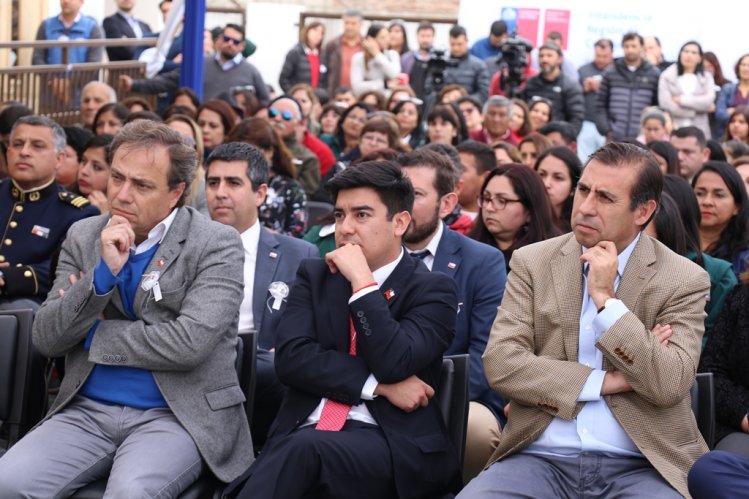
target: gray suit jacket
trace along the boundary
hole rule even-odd
[[[238,312],[242,297],[243,252],[239,234],[232,228],[212,221],[191,208],[182,206],[145,272],[160,271],[161,301],[155,302],[153,290],[145,291],[139,286],[134,299],[135,322],[126,316],[117,286],[106,295],[98,296],[93,288],[93,270],[100,260],[100,233],[110,218],[106,215],[86,219],[72,226],[62,247],[54,286],[36,316],[33,328],[33,343],[44,354],[51,357],[66,355],[66,373],[58,396],[47,417],[53,415],[70,402],[91,372],[95,364],[126,366],[150,370],[169,407],[194,440],[209,468],[221,481],[232,481],[253,462],[252,443],[243,407],[244,396],[239,386],[235,368]],[[84,350],[84,341],[89,330],[100,315],[105,318],[99,324],[89,350]],[[83,273],[76,284],[70,285],[69,275]]]
[[[258,332],[259,347],[266,349],[276,348],[275,333],[276,327],[288,302],[284,300],[279,310],[274,310],[272,306],[273,300],[269,291],[272,282],[284,282],[291,290],[300,262],[305,258],[319,258],[317,247],[305,241],[282,235],[275,234],[265,229],[261,229],[258,247],[253,290],[253,317],[255,328]]]

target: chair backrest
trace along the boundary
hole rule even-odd
[[[3,427],[7,427],[8,435],[7,448],[11,446],[42,418],[46,393],[44,386],[44,362],[42,356],[32,347],[31,332],[33,317],[33,311],[29,309],[20,310],[0,311],[0,417]]]
[[[714,382],[712,373],[697,373],[696,380],[691,389],[691,393],[692,409],[699,429],[709,448],[713,448],[714,444],[716,420],[715,413],[715,403]]]
[[[245,406],[248,423],[251,425],[254,407],[255,391],[257,371],[257,361],[258,333],[253,331],[246,333],[240,333],[239,337],[243,344],[241,369],[238,369],[240,386],[246,398]]]
[[[469,358],[468,354],[455,355],[445,356],[443,360],[439,390],[437,392],[437,398],[450,438],[458,453],[459,463],[462,468],[467,426],[469,396],[468,392],[469,380]]]

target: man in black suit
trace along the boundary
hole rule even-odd
[[[305,260],[301,265],[285,311],[277,330],[276,370],[288,390],[259,461],[245,473],[246,482],[238,497],[267,498],[333,497],[390,498],[435,497],[454,490],[460,485],[457,454],[449,440],[437,405],[430,400],[439,378],[442,355],[453,340],[458,302],[454,282],[442,273],[430,273],[418,260],[407,255],[400,244],[410,222],[414,196],[412,186],[395,162],[375,161],[349,167],[326,184],[335,202],[336,250],[327,254],[325,261]]]
[[[289,290],[293,283],[300,262],[306,258],[319,258],[317,247],[305,241],[274,233],[262,227],[258,217],[258,208],[264,203],[268,186],[269,164],[261,151],[246,143],[233,142],[218,146],[207,159],[206,180],[206,197],[208,209],[212,219],[234,227],[240,234],[244,250],[244,298],[241,304],[238,329],[240,334],[257,331],[259,347],[257,353],[257,375],[254,410],[251,427],[255,448],[263,445],[268,429],[280,406],[284,390],[275,373],[273,350],[276,346],[275,329],[286,307]]]
[[[135,0],[115,0],[119,10],[111,16],[107,17],[103,20],[103,27],[106,38],[143,38],[152,34],[150,26],[142,21],[136,19],[131,15],[135,4]],[[144,46],[128,46],[124,47],[107,47],[107,53],[110,61],[136,60],[140,54],[145,48]]]

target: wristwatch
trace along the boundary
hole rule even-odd
[[[603,306],[598,309],[597,313],[599,313],[600,314],[602,312],[614,302],[617,301],[617,298],[609,298],[607,299],[606,299]]]

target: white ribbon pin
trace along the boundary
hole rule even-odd
[[[287,284],[281,281],[275,281],[270,284],[269,289],[272,299],[273,297],[272,309],[277,311],[280,310],[283,301],[288,297],[289,293],[289,288]]]
[[[153,290],[155,301],[159,302],[162,298],[160,287],[158,280],[160,276],[160,271],[153,271],[142,276],[141,288],[145,291]]]

